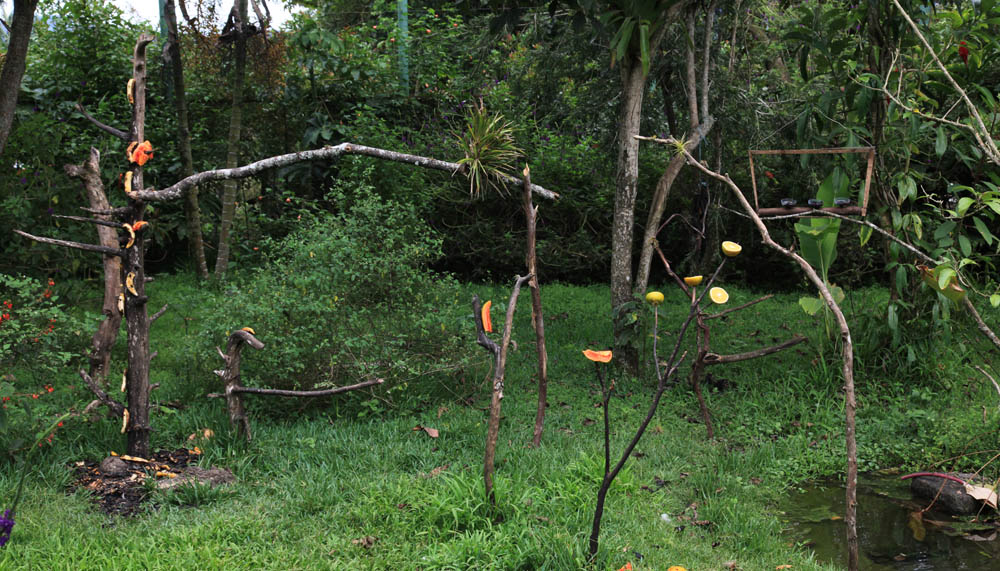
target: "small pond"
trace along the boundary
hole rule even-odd
[[[858,526],[860,571],[888,570],[897,571],[1000,571],[1000,528],[997,523],[971,523],[971,517],[956,518],[932,510],[919,514],[929,501],[912,497],[907,482],[894,477],[862,477],[858,489]],[[797,487],[778,509],[787,523],[791,539],[812,549],[820,561],[833,563],[847,568],[846,526],[842,518],[845,512],[845,491],[841,482],[809,482]]]

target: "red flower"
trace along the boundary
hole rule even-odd
[[[765,176],[771,179],[775,179],[774,174],[770,171],[766,171],[765,174]]]
[[[12,309],[12,302],[9,300],[7,300],[3,302],[3,305],[8,309]]]
[[[38,399],[39,397],[39,395],[37,394],[32,394],[32,398],[34,399]]]
[[[47,391],[48,392],[50,393],[54,391],[54,388],[50,385],[46,385],[45,387]]]
[[[62,427],[63,425],[63,421],[62,423],[61,421],[57,423],[57,427]]]
[[[966,65],[968,64],[969,50],[964,41],[959,41],[960,45],[958,49],[958,53],[960,57]]]
[[[54,281],[50,278],[48,281],[48,285],[50,286],[54,286],[55,285]]]

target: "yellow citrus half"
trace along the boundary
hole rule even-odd
[[[666,571],[687,571],[687,569],[681,566],[672,566]]]
[[[696,286],[701,284],[703,280],[703,276],[699,275],[697,276],[689,276],[682,279],[688,286]]]
[[[664,296],[661,292],[657,291],[652,291],[647,293],[645,297],[646,301],[654,305],[658,305],[663,302]]]
[[[733,257],[738,255],[741,252],[742,248],[739,244],[731,241],[724,241],[721,246],[724,254],[729,257]]]
[[[726,303],[729,299],[729,295],[723,288],[719,287],[714,287],[709,290],[709,296],[712,301],[717,304],[722,304]]]

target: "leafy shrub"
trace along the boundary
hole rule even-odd
[[[430,272],[426,265],[440,256],[441,240],[415,215],[414,208],[378,198],[367,185],[348,191],[341,184],[327,197],[341,212],[304,214],[298,228],[282,240],[262,242],[266,264],[250,273],[223,297],[217,310],[221,315],[212,321],[229,329],[251,326],[268,347],[245,362],[246,373],[257,383],[273,386],[306,388],[355,383],[368,378],[384,378],[390,391],[405,387],[407,381],[430,372],[459,368],[473,352],[461,326],[469,322],[459,304],[457,283],[453,279]]]
[[[0,397],[2,404],[0,411],[0,445],[3,450],[14,451],[31,442],[37,430],[66,407],[58,405],[59,397],[51,393],[64,388],[56,380],[60,375],[65,376],[73,362],[83,354],[88,339],[81,319],[68,315],[53,290],[55,283],[51,279],[46,283],[28,277],[0,274]]]

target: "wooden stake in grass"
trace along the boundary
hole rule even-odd
[[[521,287],[534,276],[529,274],[523,277],[517,276],[508,304],[501,344],[499,346],[486,335],[481,312],[481,305],[478,295],[474,295],[472,303],[477,332],[477,343],[492,353],[494,360],[494,371],[484,459],[484,481],[485,493],[491,506],[495,508],[496,502],[493,487],[493,478],[496,447],[499,431],[501,401],[503,397],[505,368],[507,353],[511,337],[513,316],[517,300]]]
[[[530,170],[526,165],[523,172],[523,204],[526,220],[527,237],[526,250],[526,263],[529,274],[533,276],[528,284],[531,292],[532,300],[532,322],[535,333],[538,359],[538,402],[532,443],[534,447],[539,447],[543,430],[547,395],[547,354],[545,342],[544,323],[540,293],[540,287],[537,274],[536,239],[536,227],[538,207],[532,205]]]

